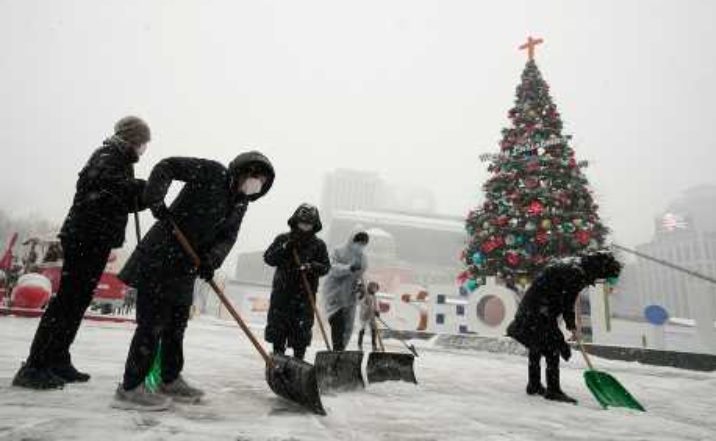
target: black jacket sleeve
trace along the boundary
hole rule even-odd
[[[331,264],[326,245],[323,241],[319,241],[316,254],[313,261],[311,262],[311,266],[315,274],[319,277],[325,276],[329,272],[331,268]]]
[[[132,178],[131,164],[128,164],[119,151],[115,149],[102,148],[95,152],[81,172],[78,186],[84,186],[90,191],[97,192],[102,200],[108,203],[102,205],[107,207],[114,206],[121,206],[128,212],[135,211],[136,204],[142,206],[141,200],[144,187],[143,181]]]
[[[285,245],[289,237],[287,234],[278,235],[273,242],[265,252],[264,255],[264,260],[266,264],[272,267],[284,266],[290,262],[290,251],[285,248]]]
[[[567,328],[568,330],[573,331],[576,329],[576,323],[575,304],[580,293],[584,287],[577,277],[573,276],[564,281],[564,288],[562,299],[561,312]]]
[[[172,182],[176,180],[188,183],[210,183],[214,181],[217,175],[223,174],[225,170],[222,165],[214,161],[199,158],[177,157],[170,157],[159,162],[153,169],[151,173],[144,192],[144,198],[147,206],[151,206],[163,201]]]

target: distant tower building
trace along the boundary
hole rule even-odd
[[[340,169],[325,176],[322,192],[321,205],[321,215],[325,225],[330,225],[335,211],[374,210],[380,208],[386,194],[385,185],[378,173]]]
[[[651,241],[636,247],[639,252],[670,262],[711,277],[716,277],[716,186],[702,186],[686,190],[680,198],[672,202],[663,213],[655,219],[656,233]],[[622,302],[623,308],[641,314],[643,308],[652,304],[658,304],[666,308],[672,317],[691,318],[706,311],[716,311],[716,294],[706,295],[706,291],[713,291],[713,287],[686,274],[643,259],[638,259],[637,263],[628,267],[628,278],[624,278],[618,290],[625,295],[637,297],[628,302]],[[616,310],[615,312],[622,313],[627,311]]]

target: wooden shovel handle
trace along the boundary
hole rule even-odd
[[[305,292],[309,299],[312,309],[317,320],[319,324],[320,330],[324,341],[328,351],[333,351],[330,344],[325,330],[323,321],[319,313],[316,303],[315,298],[306,275],[303,271],[300,271],[300,266],[302,265],[299,254],[295,248],[292,248],[293,256],[296,264],[299,268]]]
[[[235,309],[224,293],[222,289],[218,286],[214,280],[209,280],[208,283],[240,327],[265,361],[268,366],[273,367],[273,360],[263,348],[238,312]],[[195,266],[199,267],[202,263],[200,258],[191,245],[186,237],[178,227],[175,222],[170,221],[173,228],[173,233],[191,259]]]

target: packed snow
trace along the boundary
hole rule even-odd
[[[169,440],[540,440],[716,440],[716,373],[704,373],[595,359],[596,365],[619,379],[649,410],[644,414],[627,410],[601,410],[583,383],[581,371],[586,367],[577,354],[562,368],[563,388],[581,401],[578,406],[554,403],[525,395],[526,360],[519,356],[462,350],[444,350],[427,343],[419,346],[420,357],[416,359],[416,373],[420,384],[388,383],[370,385],[363,391],[322,396],[329,416],[316,416],[272,394],[264,380],[263,362],[234,324],[206,317],[190,321],[186,337],[186,379],[208,392],[205,401],[198,405],[176,405],[172,411],[153,414],[111,408],[114,390],[119,382],[134,325],[85,321],[73,348],[74,364],[94,375],[89,384],[68,385],[63,391],[38,392],[10,387],[12,377],[27,353],[38,319],[0,317],[0,440]],[[389,350],[401,350],[396,341],[386,341]],[[320,349],[315,339],[313,350]]]

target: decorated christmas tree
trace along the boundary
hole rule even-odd
[[[490,162],[488,169],[491,175],[483,187],[485,202],[469,214],[465,223],[470,240],[462,257],[467,267],[458,279],[470,291],[484,282],[487,276],[496,276],[498,280],[525,285],[552,259],[575,255],[586,249],[594,249],[603,245],[607,232],[598,215],[598,211],[582,169],[586,167],[586,161],[578,162],[570,145],[571,137],[562,135],[563,122],[549,93],[549,86],[544,80],[534,60],[534,48],[543,41],[530,38],[527,43],[519,48],[528,50],[529,56],[516,92],[515,106],[507,113],[512,126],[503,129],[499,153],[482,155],[481,160]]]

